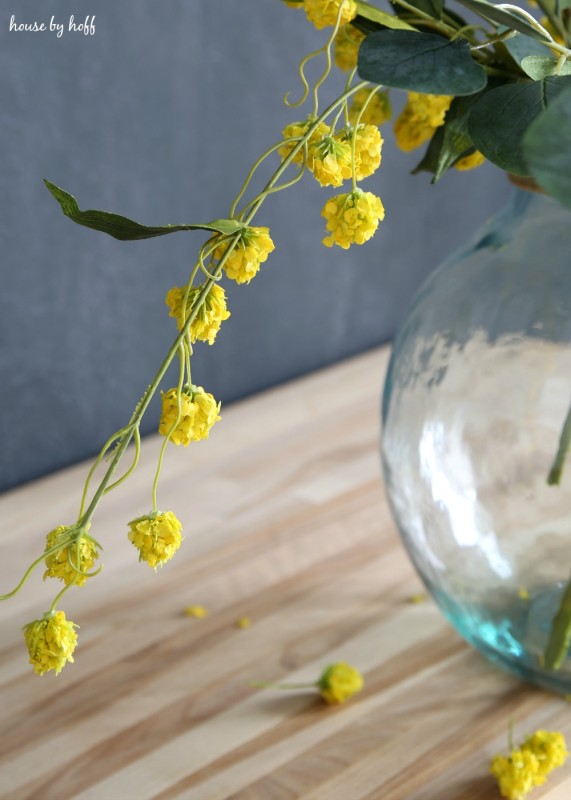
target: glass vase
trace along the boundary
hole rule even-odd
[[[545,195],[517,190],[508,207],[486,224],[466,247],[452,256],[428,278],[418,294],[395,341],[384,390],[382,456],[388,498],[399,530],[413,563],[443,613],[465,639],[491,659],[543,688],[571,695],[571,591],[565,594],[571,575],[571,459],[565,468],[564,423],[570,436],[571,370],[571,212]]]

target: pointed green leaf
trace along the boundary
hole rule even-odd
[[[382,30],[369,35],[359,47],[358,70],[361,78],[381,85],[424,93],[447,95],[469,95],[479,91],[486,85],[487,77],[484,69],[472,59],[468,43],[462,40],[450,41],[442,36],[430,33],[395,30]]]
[[[547,41],[546,37],[538,31],[522,17],[504,8],[500,8],[487,0],[457,0],[462,5],[474,12],[480,16],[496,25],[504,25],[508,28],[516,30],[528,36],[541,41]]]
[[[104,211],[93,210],[81,211],[78,206],[76,199],[69,193],[45,179],[45,185],[58,202],[64,214],[78,224],[107,234],[117,239],[125,241],[146,239],[166,235],[174,232],[201,229],[229,235],[237,232],[245,226],[236,220],[216,220],[210,223],[198,224],[155,226],[146,226],[121,215]]]
[[[413,171],[413,175],[423,170],[433,173],[432,183],[437,183],[445,173],[449,169],[462,157],[471,153],[475,149],[468,131],[468,122],[471,109],[478,97],[477,95],[463,98],[455,98],[447,112],[444,124],[436,129],[435,133],[430,142],[424,157],[417,167]]]
[[[571,62],[567,61],[562,65],[558,72],[558,59],[548,56],[529,55],[522,59],[521,66],[525,73],[534,80],[540,80],[546,77],[560,75],[571,75]]]
[[[412,26],[396,17],[361,0],[357,0],[357,11],[358,15],[372,22],[374,22],[386,28],[392,29],[415,30]]]
[[[571,86],[553,100],[547,109],[541,113],[529,127],[524,137],[523,146],[524,155],[531,173],[539,185],[549,194],[571,209]]]
[[[557,96],[561,92],[571,84],[571,76],[545,78],[540,81],[530,81],[506,84],[484,93],[473,106],[469,121],[469,132],[476,147],[487,158],[502,169],[519,176],[530,176],[530,170],[526,163],[523,151],[523,138],[528,128],[536,118]]]

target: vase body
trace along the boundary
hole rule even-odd
[[[571,212],[546,196],[517,191],[507,209],[488,222],[467,247],[447,260],[423,285],[394,344],[383,396],[383,465],[389,502],[405,545],[418,572],[446,617],[472,645],[521,676],[553,691],[571,695],[571,652],[556,671],[542,666],[552,624],[571,573],[571,458],[558,487],[546,484],[571,402]]]

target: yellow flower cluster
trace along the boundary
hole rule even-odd
[[[51,670],[58,674],[67,662],[74,662],[73,655],[77,642],[77,635],[74,629],[79,627],[72,622],[67,620],[64,611],[58,611],[44,615],[44,619],[33,621],[24,627],[24,637],[29,653],[29,663],[33,665],[34,671],[37,675],[42,675]]]
[[[155,571],[157,566],[161,566],[173,557],[179,548],[183,538],[181,534],[182,526],[180,522],[172,512],[155,512],[136,519],[128,523],[130,530],[128,538],[139,551],[139,561],[146,561]]]
[[[538,730],[524,742],[521,748],[513,749],[508,757],[497,755],[492,759],[491,770],[497,781],[501,796],[509,800],[523,800],[534,787],[542,785],[551,771],[563,765],[569,754],[567,750],[565,739],[561,733]]]
[[[355,694],[362,690],[364,682],[361,673],[356,669],[350,665],[344,662],[339,662],[326,668],[319,680],[317,684],[320,694],[325,701],[330,704],[340,704],[351,698]]]
[[[220,405],[210,393],[204,391],[202,387],[193,385],[181,392],[179,414],[178,392],[176,387],[162,393],[162,412],[159,424],[159,433],[164,436],[170,436],[170,440],[176,445],[188,446],[191,441],[197,441],[209,438],[209,431],[215,423],[221,419],[219,415]]]
[[[44,579],[51,577],[62,580],[66,585],[74,584],[81,587],[86,581],[88,576],[81,573],[87,573],[92,567],[98,556],[97,546],[91,537],[84,535],[89,526],[80,534],[75,526],[59,526],[47,534],[45,550],[50,550],[55,547],[60,548],[45,558],[46,568]]]
[[[315,122],[315,118],[310,116],[305,120],[292,123],[286,126],[282,133],[284,139],[301,138],[305,135],[308,130]],[[308,142],[308,148],[321,141],[322,138],[330,133],[330,127],[325,123],[321,121],[311,136]],[[282,159],[286,158],[295,146],[296,142],[287,142],[279,148],[278,152]],[[300,164],[303,162],[303,151],[300,150],[293,159],[293,163]]]
[[[378,127],[369,124],[361,125],[356,129],[350,129],[343,134],[351,148],[352,144],[352,139],[355,135],[355,171],[357,180],[361,180],[373,174],[380,165],[383,141]]]
[[[357,66],[359,49],[360,45],[366,36],[358,30],[353,25],[349,24],[341,27],[335,37],[334,42],[334,62],[337,67],[344,71],[348,71],[353,69]]]
[[[191,339],[193,343],[199,340],[213,344],[222,322],[230,317],[226,304],[226,296],[223,288],[215,284],[211,288],[190,327]],[[186,287],[173,287],[167,294],[165,300],[170,309],[169,316],[176,319],[178,329],[182,330],[186,318],[198,293],[202,290],[198,286],[189,290],[185,313],[183,315],[183,303],[186,292]]]
[[[398,146],[403,150],[408,152],[418,147],[431,138],[435,130],[444,123],[446,113],[449,108],[453,98],[449,96],[415,93],[409,91],[407,103],[395,123],[394,130]]]
[[[248,226],[242,232],[239,241],[228,257],[224,265],[224,269],[228,278],[234,280],[239,284],[249,283],[259,270],[261,263],[265,262],[269,255],[275,248],[267,227],[252,227]],[[215,257],[220,259],[226,251],[226,245],[220,244],[214,252]]]
[[[335,136],[327,135],[322,138],[320,142],[311,145],[309,149],[308,167],[318,182],[323,186],[331,186],[338,187],[342,185],[343,181],[351,178],[352,172],[351,157],[351,146],[347,141]]]
[[[364,88],[354,94],[349,111],[349,119],[352,125],[356,125],[363,108],[367,104],[360,120],[363,123],[380,126],[392,117],[392,109],[388,92]],[[370,95],[374,96],[369,100]]]
[[[327,202],[322,212],[322,216],[326,219],[326,227],[331,235],[323,239],[323,244],[330,247],[335,244],[347,250],[352,243],[362,244],[371,238],[375,233],[379,223],[384,217],[385,213],[381,200],[370,192],[365,192],[358,188],[347,194],[342,194],[332,198]]]
[[[340,20],[341,24],[347,23],[354,19],[357,14],[357,6],[355,0],[304,0],[303,6],[309,21],[313,23],[317,29],[322,29],[336,24],[341,9]]]
[[[460,171],[467,171],[476,168],[485,162],[485,158],[482,153],[477,150],[475,150],[472,154],[462,157],[454,164],[454,168]]]

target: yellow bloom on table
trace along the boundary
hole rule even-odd
[[[453,98],[449,96],[426,94],[409,92],[407,103],[395,123],[394,130],[398,146],[403,150],[408,152],[418,147],[431,138],[435,130],[444,123],[446,113],[449,108]]]
[[[215,398],[201,387],[192,385],[181,392],[179,405],[177,388],[172,388],[162,394],[162,411],[159,426],[159,434],[166,436],[170,436],[170,440],[176,445],[188,446],[191,441],[199,441],[208,438],[210,430],[215,423],[221,419],[219,413],[221,404],[216,402]]]
[[[284,139],[298,139],[302,138],[316,121],[314,117],[310,116],[305,120],[292,123],[286,126],[283,130],[282,135]],[[308,141],[308,147],[321,141],[323,137],[330,133],[330,128],[326,123],[321,122],[312,133]],[[285,159],[296,146],[296,142],[286,142],[279,148],[278,152],[282,159]],[[293,157],[293,163],[300,164],[303,162],[303,150],[301,150]]]
[[[337,245],[347,250],[353,243],[362,244],[370,239],[376,231],[380,220],[384,219],[385,211],[380,199],[369,191],[368,193],[358,188],[347,194],[342,194],[332,198],[327,202],[322,212],[322,216],[326,219],[326,228],[331,234],[323,239],[323,244],[329,247]]]
[[[337,704],[344,703],[363,688],[364,681],[360,672],[350,665],[344,662],[339,662],[326,668],[319,680],[317,685],[323,699],[330,704]]]
[[[359,118],[361,123],[379,126],[389,120],[392,116],[392,108],[388,92],[364,88],[355,93],[349,108],[349,120],[352,125],[356,125]],[[365,106],[365,109],[361,116],[361,111]]]
[[[212,345],[220,328],[222,322],[230,317],[230,313],[227,309],[224,289],[215,283],[210,289],[206,297],[190,327],[191,340],[194,344],[198,340],[207,342]],[[167,294],[165,300],[170,309],[169,316],[176,319],[178,329],[181,330],[196,298],[200,291],[200,287],[192,288],[188,294],[185,313],[183,315],[183,304],[186,291],[186,287],[173,287]]]
[[[206,608],[202,606],[198,605],[188,606],[185,610],[185,615],[191,617],[200,619],[206,617],[208,612]]]
[[[45,547],[46,551],[58,546],[58,550],[45,557],[46,570],[44,574],[44,580],[49,577],[61,580],[67,585],[73,584],[77,586],[83,586],[89,576],[85,574],[91,570],[99,554],[96,543],[86,534],[89,524],[81,532],[74,526],[58,526],[47,534]]]
[[[341,7],[340,23],[343,24],[350,22],[357,14],[357,6],[355,0],[304,0],[304,7],[308,20],[315,25],[316,29],[322,29],[326,27],[335,25],[339,16],[339,12]]]
[[[350,143],[343,139],[329,135],[309,148],[308,159],[308,167],[318,182],[323,186],[331,186],[338,187],[342,185],[343,181],[351,178],[352,174],[351,160],[352,156]]]
[[[67,662],[74,663],[73,655],[77,642],[77,635],[75,630],[78,626],[67,620],[64,611],[56,611],[45,615],[41,620],[33,621],[24,627],[24,635],[29,654],[29,663],[33,665],[34,671],[37,675],[42,675],[51,670],[55,670],[56,676],[61,671]]]
[[[138,518],[128,523],[130,530],[128,538],[139,551],[139,561],[145,561],[156,570],[157,566],[161,566],[173,557],[179,548],[182,541],[182,524],[172,512],[154,512]]]
[[[236,622],[236,627],[241,629],[245,629],[250,627],[251,625],[251,621],[249,617],[240,617]]]
[[[378,127],[368,124],[360,124],[357,129],[351,129],[344,131],[343,135],[350,148],[352,147],[352,140],[355,136],[355,172],[357,180],[361,180],[370,176],[374,173],[381,163],[381,158],[383,141]]]
[[[509,756],[498,755],[493,758],[491,764],[491,772],[496,777],[501,796],[510,800],[524,800],[534,787],[543,785],[551,771],[563,765],[569,754],[563,734],[540,729],[526,739],[521,748],[513,748]]]
[[[532,752],[514,749],[508,757],[502,756],[495,756],[491,764],[491,771],[497,781],[501,796],[510,800],[523,800],[538,783],[539,775],[539,769],[538,760]]]
[[[460,171],[467,171],[481,166],[486,160],[482,153],[476,150],[472,154],[462,157],[454,164],[454,168]]]
[[[241,233],[239,241],[229,255],[223,268],[228,278],[234,280],[239,284],[249,283],[259,270],[262,263],[266,261],[269,255],[275,248],[267,227],[253,227],[247,226]],[[227,248],[226,244],[220,244],[214,252],[214,256],[220,260]]]
[[[554,769],[562,766],[565,762],[569,755],[566,744],[565,737],[559,732],[551,732],[541,729],[531,736],[527,738],[522,746],[522,751],[529,752],[535,756],[538,762],[538,775],[545,777]]]
[[[337,67],[344,71],[348,71],[353,69],[357,66],[359,49],[360,45],[366,36],[351,24],[348,24],[341,27],[335,37],[334,42],[334,62]]]

